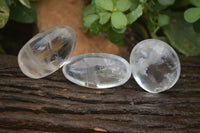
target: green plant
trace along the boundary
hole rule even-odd
[[[177,50],[186,55],[200,55],[200,0],[92,0],[90,4],[83,9],[83,24],[93,35],[97,35],[101,32],[105,32],[110,41],[117,44],[123,44],[123,38],[126,27],[134,23],[134,26],[139,25],[144,27],[137,29],[143,29],[141,30],[145,35],[150,35],[149,37],[157,38],[162,40],[169,41]]]
[[[200,0],[150,0],[146,3],[145,8],[145,12],[143,18],[148,26],[148,29],[151,35],[151,37],[155,38],[162,39],[169,41],[170,44],[180,52],[184,54],[189,56],[193,56],[200,55],[200,36],[199,32],[200,24],[200,11],[198,6],[200,5]],[[195,8],[192,6],[196,6]]]
[[[185,20],[189,23],[192,23],[195,31],[199,33],[200,33],[200,0],[190,0],[190,2],[194,7],[188,9],[184,12],[184,16]]]
[[[148,28],[155,34],[160,28],[161,27],[168,25],[170,22],[170,16],[169,11],[171,11],[171,13],[175,12],[177,12],[173,10],[179,10],[184,13],[184,18],[188,23],[192,23],[197,22],[200,18],[200,7],[197,7],[198,6],[200,6],[200,0],[150,0],[146,5],[148,12],[149,13],[145,13],[148,15],[148,18],[146,19],[150,20],[149,26]],[[191,4],[195,6],[197,6],[194,9],[194,7],[187,9],[187,5],[188,6]],[[194,30],[199,33],[198,29],[200,28],[194,26]],[[198,24],[200,24],[199,21]]]
[[[84,9],[83,14],[84,16],[83,21],[83,25],[87,28],[88,28],[90,32],[94,35],[98,35],[100,31],[106,32],[108,33],[108,37],[110,41],[120,45],[123,44],[123,38],[125,30],[127,25],[131,24],[137,20],[140,16],[142,16],[145,0],[94,0]]]
[[[0,0],[0,29],[4,27],[8,21],[10,19],[18,22],[25,23],[32,23],[36,21],[36,12],[34,3],[29,1],[30,0]]]

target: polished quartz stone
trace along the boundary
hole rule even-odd
[[[109,54],[101,53],[89,53],[91,54],[86,54],[80,55],[73,57],[67,61],[63,68],[63,72],[66,78],[72,82],[85,87],[91,88],[95,88],[99,89],[115,87],[123,84],[129,79],[131,75],[131,71],[129,63],[124,59],[118,56]]]
[[[170,89],[177,81],[180,75],[180,70],[181,70],[180,66],[180,62],[178,57],[176,53],[169,45],[162,41],[154,39],[147,39],[137,44],[133,49],[130,56],[130,63],[133,75],[133,76],[138,84],[145,90],[151,93],[157,93]]]
[[[26,43],[20,51],[18,55],[18,63],[21,70],[24,74],[31,78],[37,79],[40,78],[47,76],[54,72],[58,69],[63,66],[64,62],[69,58],[73,51],[75,46],[76,40],[76,35],[74,31],[71,27],[62,25],[63,26],[58,26],[48,29],[43,32],[39,33]]]

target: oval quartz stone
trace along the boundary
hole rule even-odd
[[[180,70],[181,70],[180,66],[180,62],[178,57],[176,53],[169,45],[162,41],[154,39],[147,39],[137,44],[133,49],[131,53],[130,59],[130,63],[133,75],[133,76],[138,84],[145,90],[151,93],[157,93],[170,89],[177,81],[180,75]]]
[[[85,54],[76,56],[69,59],[67,63],[65,64],[63,68],[63,72],[66,78],[72,82],[85,87],[91,88],[95,88],[99,89],[115,87],[124,84],[129,79],[131,75],[131,71],[129,63],[124,59],[118,56],[109,54],[101,53],[91,53],[89,54]]]
[[[37,79],[40,78],[47,76],[59,69],[70,56],[72,53],[74,49],[76,41],[76,35],[74,31],[71,27],[62,25],[64,26],[58,26],[48,29],[43,32],[39,33],[26,43],[20,51],[18,55],[18,63],[20,68],[24,74],[31,78]]]

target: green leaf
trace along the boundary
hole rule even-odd
[[[190,2],[193,6],[200,7],[200,0],[189,0]]]
[[[117,29],[121,29],[125,27],[127,24],[127,19],[125,15],[121,12],[117,11],[118,12],[113,12],[111,16],[111,23],[113,27]]]
[[[94,14],[92,14],[85,16],[83,19],[83,25],[88,28],[90,27],[92,23],[93,23],[98,19],[99,19],[98,15]]]
[[[91,24],[90,29],[90,31],[93,35],[98,36],[100,31],[102,27],[99,23],[98,20],[96,21],[95,22]]]
[[[116,7],[114,8],[116,8],[120,11],[124,12],[128,10],[131,6],[132,2],[131,4],[130,0],[118,0],[116,3]]]
[[[132,4],[131,3],[130,11],[132,11],[136,9],[137,8],[139,4],[139,0],[130,0]]]
[[[169,6],[174,4],[175,0],[158,0],[159,3],[164,6]]]
[[[185,20],[189,23],[193,23],[197,21],[199,18],[200,20],[200,8],[191,8],[187,9],[184,13],[184,16]]]
[[[19,2],[23,5],[28,8],[31,8],[31,4],[30,4],[29,0],[19,0]]]
[[[151,12],[148,14],[148,19],[147,24],[149,32],[150,30],[151,35],[157,34],[155,33],[158,31],[160,27],[158,23],[158,16]]]
[[[127,13],[128,24],[131,24],[136,21],[139,17],[141,17],[143,13],[143,8],[145,8],[141,5],[139,5],[136,9],[132,11],[128,14]]]
[[[105,23],[107,24],[102,25],[102,27],[101,31],[106,32],[108,32],[109,31],[111,27],[110,23]]]
[[[123,40],[124,34],[117,33],[111,29],[110,31],[109,29],[108,36],[109,40],[114,43],[120,46],[123,45],[124,41]]]
[[[193,22],[193,27],[195,31],[195,32],[200,33],[200,18],[199,20],[194,23]]]
[[[112,11],[113,9],[113,4],[112,0],[95,0],[95,2],[96,6],[103,9],[108,11]]]
[[[146,0],[138,0],[140,1],[140,3],[144,4],[148,1]]]
[[[113,31],[114,31],[118,33],[124,33],[126,31],[126,27],[125,27],[121,29],[116,29],[113,27],[112,26]]]
[[[91,4],[95,4],[95,0],[91,0]]]
[[[160,4],[159,3],[157,0],[150,0],[147,5],[147,7],[149,10],[151,12],[155,14],[157,14],[162,10],[166,9],[167,7],[168,6],[164,6]]]
[[[6,0],[0,0],[0,11],[3,12],[9,12],[9,8],[6,2]]]
[[[193,28],[193,25],[184,21],[184,18],[182,12],[174,12],[169,14],[172,21],[171,21],[170,25],[163,27],[165,35],[167,36],[172,46],[174,47],[180,52],[186,55],[191,56],[195,56],[200,55],[200,34],[196,33]]]
[[[31,23],[35,22],[37,17],[36,15],[36,11],[35,6],[33,2],[31,2],[31,9],[29,9],[25,7],[18,2],[15,4],[11,5],[10,10],[11,8],[10,12],[11,10],[10,15],[10,19],[11,19],[18,22],[25,23]]]
[[[108,22],[111,16],[111,13],[107,12],[101,12],[103,13],[99,13],[99,17],[100,17],[99,23],[103,25],[104,24]]]
[[[9,16],[9,14],[4,13],[0,13],[0,29],[4,27],[6,24],[8,20]]]
[[[112,0],[113,4],[113,7],[116,7],[116,4],[118,0]]]
[[[90,4],[84,8],[83,12],[83,16],[86,16],[90,14],[94,14],[95,12],[95,5],[94,4]]]
[[[170,20],[170,17],[168,15],[160,14],[159,13],[158,20],[159,27],[160,25],[161,27],[169,24]]]
[[[0,29],[3,28],[6,24],[9,18],[9,11],[10,13],[9,8],[7,5],[5,0],[0,0]]]

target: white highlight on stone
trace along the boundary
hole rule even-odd
[[[131,75],[131,69],[129,64],[126,60],[121,57],[114,55],[102,53],[90,53],[88,54],[79,55],[74,57],[73,57],[67,61],[63,68],[63,72],[65,77],[72,82],[85,87],[98,89],[109,88],[119,86],[127,82]]]
[[[162,41],[154,39],[147,39],[137,44],[133,49],[130,56],[130,63],[133,75],[133,76],[138,84],[145,90],[151,93],[157,93],[170,89],[177,81],[179,79],[181,68],[179,59],[175,51],[166,43]]]
[[[37,79],[40,78],[47,76],[54,72],[64,65],[64,62],[69,58],[73,51],[75,46],[76,40],[76,35],[74,31],[71,27],[62,25],[63,26],[58,26],[48,29],[43,32],[39,33],[26,43],[20,51],[18,55],[18,63],[21,70],[24,74],[31,78]]]

